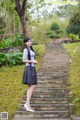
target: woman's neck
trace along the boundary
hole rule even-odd
[[[28,46],[26,47],[30,49],[30,46]]]

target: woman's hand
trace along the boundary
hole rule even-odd
[[[38,63],[37,60],[34,60],[33,63],[36,64]]]

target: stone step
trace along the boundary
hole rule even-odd
[[[47,51],[44,58],[44,62],[42,64],[41,70],[39,70],[37,74],[38,84],[35,89],[33,94],[31,98],[31,107],[35,109],[35,111],[34,113],[30,112],[28,112],[24,109],[24,105],[26,101],[27,91],[24,92],[23,97],[20,104],[19,105],[17,110],[15,114],[14,120],[70,120],[69,107],[69,102],[68,104],[69,99],[68,95],[69,91],[67,87],[68,85],[68,78],[69,72],[68,74],[69,68],[70,57],[69,56],[60,44],[54,44],[50,43],[52,44],[47,44],[46,51],[47,49]]]
[[[46,84],[39,84],[39,87],[43,87],[44,89],[45,85],[47,87],[51,87],[58,88],[62,87],[63,88],[67,86],[64,84],[51,84],[47,83],[49,84],[44,85]]]
[[[47,72],[49,73],[44,74],[46,73],[41,73],[42,75],[41,76],[37,75],[37,78],[43,80],[47,80],[45,79],[49,80],[47,79],[52,80],[50,79],[54,80],[52,79],[56,80],[59,79],[59,80],[67,78],[69,76],[67,76],[63,73],[65,75],[61,76],[57,75],[58,76],[55,75],[53,76],[54,73],[49,72],[51,73]],[[42,76],[43,76],[43,77],[42,78]]]
[[[63,94],[65,93],[60,94],[56,93],[50,94],[45,94],[35,93],[31,96],[34,98],[39,98],[37,97],[44,98],[68,98],[68,94]],[[26,95],[24,95],[23,98],[26,98]]]
[[[69,72],[67,70],[70,68],[66,68],[66,65],[62,66],[64,65],[58,66],[59,65],[53,65],[53,67],[47,67],[49,68],[44,67],[46,68],[41,68],[41,70],[39,70],[38,74],[49,71],[52,71],[54,73],[58,73],[60,76],[64,74],[63,73],[64,71]],[[44,64],[46,64],[45,62]],[[58,64],[60,65],[60,63]],[[60,69],[59,70],[59,68],[60,68]],[[54,72],[54,70],[55,70],[55,71]],[[65,74],[66,76],[66,73]]]
[[[42,94],[54,94],[54,93],[58,94],[62,93],[60,94],[65,94],[63,93],[68,94],[69,92],[69,90],[65,88],[64,89],[62,88],[55,88],[49,89],[51,88],[44,88],[40,87],[35,89],[33,94],[37,93]],[[27,91],[25,91],[24,94],[25,96],[27,93]]]
[[[46,83],[51,82],[64,82],[64,83],[68,81],[64,79],[68,78],[67,77],[57,78],[50,77],[52,78],[45,77],[41,78],[43,77],[37,77],[37,80],[40,82],[48,82]]]
[[[56,90],[52,92],[47,90],[48,91],[36,91],[36,89],[33,93],[33,95],[52,95],[50,96],[59,95],[65,95],[63,94],[68,95],[70,94],[67,92],[62,91],[64,92],[62,92],[58,90],[59,91],[55,92]],[[27,92],[25,92],[24,95],[25,97],[27,94]]]
[[[69,106],[68,104],[50,104],[52,103],[46,104],[47,103],[42,104],[38,103],[40,104],[31,104],[32,109],[33,108],[35,108],[36,111],[43,110],[43,111],[47,110],[51,110],[55,111],[59,110],[63,111],[61,110],[66,110],[70,107]],[[19,106],[19,110],[24,110],[24,104],[20,104]]]
[[[67,103],[68,102],[68,98],[42,98],[38,97],[36,98],[31,98],[31,103]],[[21,99],[23,100],[21,101],[26,101],[26,97]]]
[[[26,116],[27,115],[23,115],[17,114],[19,115],[16,115],[14,120],[70,120],[72,119],[68,118],[59,118],[61,119],[57,118],[47,118],[49,119],[45,118],[47,119],[43,118],[37,118],[39,119],[35,118],[29,118],[27,119]]]
[[[43,111],[47,110],[51,111],[50,110],[56,111],[57,110],[63,111],[64,110],[68,110],[68,107],[46,107],[36,106],[34,107],[33,107],[36,111],[43,110]],[[24,107],[18,106],[19,108],[17,109],[25,111]]]
[[[47,83],[48,85],[51,84],[59,85],[57,84],[62,85],[66,85],[67,87],[68,83],[65,81],[59,81],[61,80],[58,81],[54,80],[56,81],[50,80],[52,81],[48,80],[42,80],[44,81],[40,80],[38,81],[38,85],[40,85],[44,84],[46,87]]]
[[[60,77],[56,76],[40,76],[42,77],[38,76],[37,75],[37,79],[40,80],[60,80]],[[64,79],[64,77],[67,77],[65,75],[61,77],[62,79],[63,81]]]
[[[45,77],[45,74],[44,74],[39,78],[40,77],[37,78],[39,82],[40,81],[48,81],[46,80],[51,81],[53,81],[51,80],[56,81],[66,81],[67,83],[68,77],[66,76],[64,76],[60,78],[59,77],[55,78],[54,79],[52,74],[54,73],[50,74],[52,75],[48,74],[47,73],[46,79],[41,79],[42,76]],[[53,77],[50,79],[48,79],[47,76],[49,77]]]
[[[35,89],[33,94],[43,95],[46,94],[52,94],[50,95],[57,94],[67,94],[68,96],[69,92],[67,89],[56,89],[56,88],[51,90],[47,89],[41,89],[43,90],[36,88],[36,91]],[[27,93],[27,92],[28,91],[24,92],[24,95],[28,94]]]
[[[56,75],[56,73],[58,73],[58,75],[60,75],[60,76],[63,75],[64,72],[64,70],[65,72],[69,72],[67,71],[69,68],[66,68],[66,66],[63,66],[63,64],[61,66],[58,66],[58,64],[56,65],[51,66],[51,64],[50,65],[48,64],[48,66],[47,66],[47,63],[44,63],[44,64],[46,67],[41,68],[41,70],[38,72],[38,74],[44,73],[43,72],[52,71],[53,73],[55,73],[54,75]],[[67,74],[65,73],[65,75]],[[60,64],[60,63],[59,63]]]
[[[53,103],[58,104],[67,104],[68,102],[68,100],[58,100],[57,98],[52,100],[53,99],[48,99],[48,97],[45,101],[45,99],[35,100],[37,99],[36,97],[34,101],[34,99],[31,99],[31,104],[40,104],[38,103],[45,104],[43,103],[50,104],[48,103],[55,104]],[[26,101],[26,97],[25,99],[22,99],[21,102],[23,105]]]
[[[66,88],[68,87],[57,87],[59,88],[52,87],[46,87],[48,86],[40,87],[38,84],[35,90],[40,90],[38,91],[43,90],[41,91],[47,90],[49,90],[56,91],[54,90],[58,91],[56,90],[67,92],[65,91],[70,91]]]
[[[30,112],[25,111],[27,110],[23,111],[25,110],[19,110],[21,111],[16,111],[16,114],[19,114],[26,115],[26,119],[32,118],[33,119],[34,118],[39,119],[43,118],[41,119],[46,118],[44,119],[48,118],[46,119],[50,118],[48,119],[53,118],[60,118],[58,117],[63,118],[68,118],[69,116],[69,111],[68,110],[58,111],[60,110],[54,111],[47,111],[49,110],[45,111],[35,111],[34,113]]]

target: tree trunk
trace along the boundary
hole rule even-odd
[[[11,21],[11,16],[9,12],[8,17],[8,33],[11,34],[12,34],[12,30]]]
[[[22,15],[20,18],[22,24],[23,30],[23,35],[26,36],[30,37],[30,32],[29,25],[28,21],[25,16]]]
[[[30,32],[28,20],[25,14],[26,6],[26,4],[27,0],[23,0],[23,4],[21,6],[20,0],[15,0],[16,4],[15,10],[16,10],[18,14],[22,25],[23,31],[23,36],[26,37],[24,36],[30,37]]]

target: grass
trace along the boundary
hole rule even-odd
[[[0,112],[8,112],[9,116],[9,120],[12,120],[14,114],[16,110],[17,109],[20,102],[22,98],[23,94],[26,89],[27,86],[22,84],[22,77],[25,65],[20,65],[22,66],[5,67],[1,67],[0,70]],[[35,52],[38,48],[38,56],[36,58],[38,62],[38,64],[36,66],[37,72],[40,68],[41,64],[43,60],[41,56],[45,53],[45,49],[44,45],[36,45],[38,46],[34,46],[34,48]]]
[[[79,115],[80,117],[80,43],[75,43],[71,44],[64,44],[64,46],[67,50],[71,57],[72,58],[71,67],[69,78],[70,87],[68,88],[73,92],[73,96],[70,102],[74,104],[73,111],[73,112],[75,115]]]

